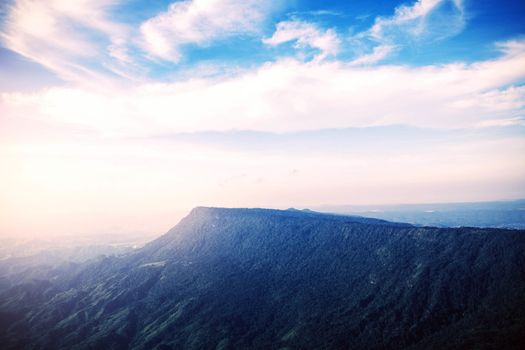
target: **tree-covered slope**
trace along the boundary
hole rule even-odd
[[[172,230],[132,255],[108,258],[90,264],[62,267],[60,273],[48,273],[40,278],[20,279],[15,285],[0,280],[0,341],[6,348],[71,349],[424,349],[436,348],[520,349],[525,340],[525,232],[516,230],[464,228],[444,229],[397,224],[379,220],[287,210],[196,208]]]

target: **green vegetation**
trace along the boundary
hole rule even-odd
[[[4,349],[352,349],[519,349],[525,340],[525,231],[514,230],[466,228],[424,228],[372,219],[287,210],[197,208],[168,233],[130,255],[106,258],[87,264],[73,264],[49,271],[40,279],[29,273],[13,282],[13,275],[0,280],[0,341]]]

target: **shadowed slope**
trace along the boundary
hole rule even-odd
[[[467,228],[451,229],[423,228],[366,218],[328,215],[292,210],[196,208],[174,228],[133,255],[121,258],[109,258],[73,271],[41,286],[32,286],[35,297],[30,305],[22,310],[19,296],[31,287],[23,285],[4,290],[0,296],[2,314],[8,321],[7,312],[20,313],[16,322],[5,322],[0,340],[12,347],[63,349],[75,348],[136,349],[270,349],[277,348],[304,349],[324,349],[357,348],[363,349],[446,348],[518,348],[525,332],[525,233],[521,231]]]

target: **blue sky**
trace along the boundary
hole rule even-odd
[[[381,18],[394,18],[396,9],[413,6],[416,2],[390,1],[333,1],[327,2],[282,0],[261,9],[266,12],[257,27],[243,33],[225,33],[197,41],[184,42],[178,48],[183,54],[178,60],[147,57],[152,53],[140,48],[136,36],[140,36],[140,26],[160,14],[169,12],[170,1],[95,1],[104,11],[100,15],[105,21],[120,25],[127,34],[125,49],[132,58],[141,77],[168,81],[179,73],[197,66],[210,65],[226,68],[248,68],[297,53],[293,47],[297,42],[292,40],[277,46],[267,45],[260,39],[271,37],[277,23],[289,21],[304,21],[316,26],[321,31],[332,28],[342,41],[337,55],[328,58],[348,61],[372,50],[383,41],[395,45],[396,49],[376,63],[383,64],[404,64],[415,65],[444,64],[454,62],[470,62],[497,57],[499,53],[494,44],[518,38],[525,32],[525,25],[522,19],[525,8],[523,1],[516,0],[498,1],[441,1],[424,17],[425,34],[409,35],[406,28],[396,28],[387,39],[372,39],[365,34]],[[32,75],[26,76],[28,70],[39,75],[38,84],[55,83],[55,78],[69,79],[43,67],[38,52],[30,57],[24,55],[24,50],[4,38],[4,49],[0,51],[1,73],[7,75],[20,74],[19,79],[29,86],[36,85]],[[103,46],[108,44],[111,36],[88,24],[74,25],[79,20],[58,14],[57,18],[61,19],[65,28],[59,28],[56,33],[74,28],[73,34]],[[2,6],[2,25],[4,33],[9,32],[12,8],[18,5],[16,1],[7,1]],[[99,53],[88,59],[82,59],[82,64],[94,70],[116,74],[101,66],[100,56],[104,56],[101,48]],[[303,54],[315,55],[316,49],[303,47]],[[220,33],[220,28],[210,28],[210,32]],[[13,86],[21,86],[20,82],[14,82]],[[32,1],[26,1],[29,9]],[[239,25],[234,19],[232,26]],[[233,31],[229,28],[223,31]]]
[[[0,4],[0,156],[7,170],[0,175],[0,189],[5,194],[0,205],[0,235],[10,232],[31,233],[37,227],[48,234],[69,232],[75,226],[89,232],[159,230],[167,228],[186,211],[195,205],[301,207],[329,204],[377,204],[511,199],[525,197],[525,20],[524,1],[421,0],[417,1],[280,1],[191,0],[179,1],[59,0],[9,0]]]

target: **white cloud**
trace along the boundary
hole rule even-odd
[[[360,65],[373,64],[378,62],[382,60],[389,55],[395,50],[395,46],[386,44],[384,45],[380,45],[373,48],[372,53],[363,55],[357,58],[350,62],[351,65]]]
[[[440,40],[457,34],[463,30],[466,22],[466,18],[462,0],[417,0],[412,6],[402,5],[396,8],[393,16],[387,17],[377,17],[372,27],[366,31],[354,35],[350,40],[351,44],[358,47],[369,46],[371,40],[373,48],[371,52],[363,54],[355,59],[353,64],[367,64],[376,63],[388,57],[394,50],[415,42],[422,42]]]
[[[172,3],[167,11],[159,14],[143,23],[140,28],[142,44],[141,45],[151,56],[170,61],[177,62],[181,59],[181,46],[187,44],[205,45],[213,40],[222,39],[236,35],[242,35],[258,33],[267,16],[276,6],[276,2],[252,0],[239,1],[231,0],[186,0]]]
[[[3,27],[0,31],[0,40],[4,46],[48,68],[66,80],[85,85],[101,86],[118,84],[122,78],[127,81],[145,81],[148,67],[137,54],[137,45],[153,60],[159,59],[177,62],[181,59],[183,47],[188,44],[207,45],[213,41],[244,35],[262,35],[262,30],[270,14],[280,6],[281,1],[189,0],[173,2],[167,10],[147,20],[136,28],[116,22],[111,16],[120,0],[78,0],[74,1],[58,0],[41,1],[35,0],[15,0],[7,9]],[[397,8],[392,17],[379,17],[368,31],[355,35],[354,41],[363,41],[368,48],[368,52],[355,59],[353,64],[371,64],[379,62],[393,52],[393,48],[402,48],[407,38],[434,39],[455,34],[463,27],[465,18],[461,0],[420,0],[411,6],[404,5]],[[286,42],[293,42],[296,48],[319,50],[314,60],[319,61],[331,56],[335,56],[344,49],[342,42],[334,29],[324,29],[312,23],[296,20],[278,22],[276,30],[271,37],[262,40],[265,44],[276,46]],[[370,41],[376,46],[370,48]]]
[[[515,118],[488,120],[482,122],[477,126],[482,127],[497,127],[516,126],[524,126],[525,128],[525,119],[523,118],[517,117]]]
[[[117,59],[113,64],[118,66],[119,61],[128,61],[125,44],[129,29],[108,19],[108,12],[115,4],[116,0],[79,0],[75,1],[57,0],[42,1],[32,0],[18,0],[9,6],[3,27],[0,33],[0,40],[5,47],[26,57],[57,73],[62,78],[71,81],[78,81],[97,80],[98,84],[108,79],[108,75],[119,73],[111,68],[110,61]],[[104,38],[96,43],[93,39],[94,35]],[[97,64],[98,68],[89,68]]]
[[[465,64],[413,67],[400,66],[358,67],[338,62],[303,62],[287,60],[266,64],[255,70],[220,79],[195,79],[167,84],[151,83],[100,94],[96,92],[77,88],[55,88],[31,95],[9,93],[0,95],[3,114],[8,117],[38,118],[42,120],[83,125],[103,132],[139,136],[177,132],[242,129],[269,131],[290,131],[397,124],[404,124],[422,127],[476,127],[486,121],[505,120],[523,115],[524,88],[518,85],[525,79],[525,50],[516,42],[500,45],[506,53],[498,59]]]
[[[369,35],[374,39],[380,42],[390,41],[408,37],[414,39],[433,39],[444,38],[456,34],[463,29],[465,22],[465,18],[462,0],[418,0],[411,6],[403,5],[395,9],[395,14],[391,17],[380,17],[376,18],[375,23],[369,31]]]
[[[321,60],[329,56],[335,56],[339,51],[341,42],[336,33],[333,29],[322,30],[312,23],[296,20],[291,21],[284,21],[277,24],[276,30],[270,38],[262,39],[265,44],[274,46],[277,45],[292,41],[296,41],[295,48],[303,48],[308,47],[319,50],[319,54],[315,56],[315,60]]]
[[[516,87],[512,86],[508,88],[494,91],[493,90],[474,96],[459,100],[454,105],[459,108],[463,108],[482,107],[495,113],[502,111],[507,111],[514,110],[517,114],[521,114],[525,108],[525,86],[518,86]]]

